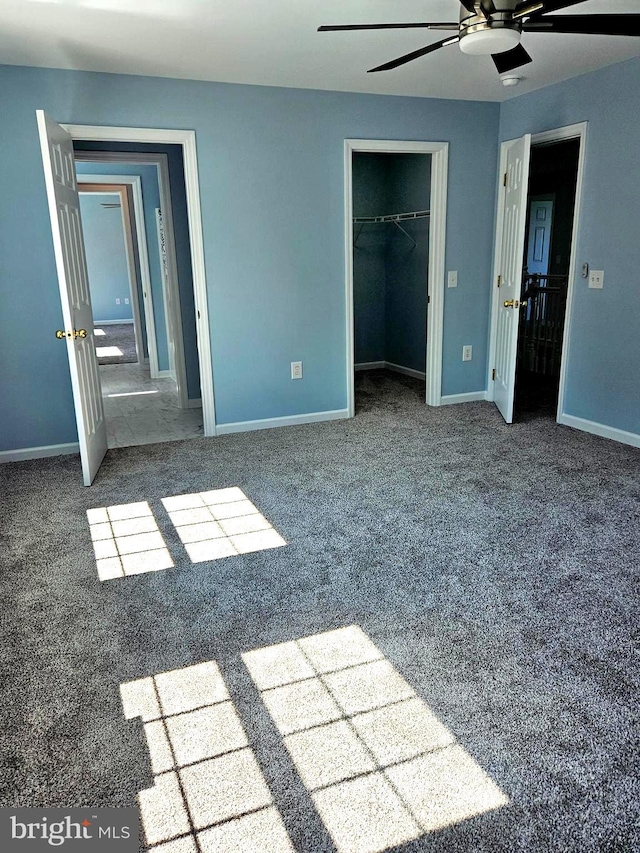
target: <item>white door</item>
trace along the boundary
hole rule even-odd
[[[527,204],[531,135],[527,135],[511,143],[507,151],[506,177],[499,274],[501,278],[497,322],[494,383],[494,401],[507,423],[511,423],[513,419],[513,410],[519,317],[519,301],[521,293],[524,248],[527,213]]]
[[[549,260],[552,230],[554,201],[550,199],[533,198],[530,202],[527,253],[527,270],[529,274],[548,275],[549,271]]]
[[[91,485],[107,449],[107,437],[94,337],[93,318],[89,290],[73,150],[71,136],[42,111],[36,111],[61,301],[65,328],[57,333],[58,337],[65,339],[70,367],[84,484]]]

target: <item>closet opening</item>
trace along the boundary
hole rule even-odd
[[[354,365],[356,398],[356,414],[361,406],[392,404],[396,398],[410,394],[426,401],[427,323],[429,304],[429,252],[432,155],[419,153],[375,153],[354,151],[352,165]]]

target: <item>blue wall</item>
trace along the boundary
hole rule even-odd
[[[565,413],[635,433],[640,433],[640,183],[638,165],[640,146],[640,59],[634,59],[514,99],[501,106],[500,139],[506,140],[531,132],[539,132],[588,120],[585,169],[577,251],[578,268],[587,261],[591,268],[605,270],[604,289],[589,289],[578,271],[571,311],[571,343],[566,365],[567,373]]]
[[[427,280],[429,265],[429,219],[402,222],[403,227],[413,238],[417,245],[413,248],[410,241],[394,226],[387,226],[389,230],[386,264],[386,277],[387,281],[385,315],[386,345],[386,360],[391,363],[424,372],[426,364],[427,308]],[[389,177],[391,212],[402,212],[430,209],[431,172],[431,155],[406,154],[390,156]]]
[[[343,149],[345,137],[450,141],[447,266],[459,270],[460,286],[445,297],[443,394],[482,390],[486,380],[487,325],[492,242],[499,104],[492,104],[296,90],[5,66],[0,69],[0,151],[0,224],[2,288],[9,304],[0,313],[0,401],[0,446],[4,449],[75,441],[76,435],[66,351],[52,335],[62,320],[34,110],[41,107],[60,122],[196,129],[217,417],[223,423],[347,408],[344,278]],[[14,316],[36,317],[28,341],[13,320]],[[304,380],[290,381],[290,361],[304,361]],[[466,342],[474,346],[474,361],[462,364],[459,353]]]
[[[145,220],[145,226],[151,283],[154,320],[157,343],[159,370],[169,370],[169,363],[162,277],[156,221],[155,210],[160,207],[159,187],[156,166],[150,165],[80,161],[76,165],[77,174],[140,176]],[[144,304],[142,294],[138,293],[140,312],[144,327],[145,351],[148,353],[146,341],[146,326],[144,322]],[[84,150],[87,143],[77,144],[77,150]]]
[[[387,226],[364,224],[360,231],[360,225],[355,225],[354,240],[357,235],[353,256],[354,322],[354,347],[356,364],[386,360],[385,351],[385,301],[386,279]],[[388,205],[388,161],[384,155],[354,153],[352,167],[353,216],[375,216],[390,212]]]
[[[80,206],[93,314],[95,321],[133,320],[133,310],[131,304],[125,304],[125,299],[130,300],[130,290],[126,248],[121,208],[104,208],[103,203],[120,203],[119,194],[91,194],[80,195]],[[116,304],[116,298],[120,300],[120,305]]]

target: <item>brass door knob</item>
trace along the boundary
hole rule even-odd
[[[83,339],[87,337],[87,331],[84,329],[80,329],[78,330],[74,330],[73,335],[74,339],[77,338],[81,338]]]
[[[506,308],[512,307],[517,309],[520,305],[519,300],[515,300],[511,299],[513,300],[505,300],[502,305]]]
[[[63,330],[56,330],[55,335],[56,338],[60,340],[66,338],[66,332]]]

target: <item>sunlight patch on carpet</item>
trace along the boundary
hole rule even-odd
[[[339,853],[378,853],[505,805],[510,801],[360,628],[351,626],[248,652],[242,656],[298,772]]]
[[[280,547],[288,544],[239,488],[233,487],[203,492],[167,497],[162,501],[191,560],[195,563]]]
[[[87,514],[96,561],[99,579],[103,581],[121,577],[172,568],[174,564],[148,502],[136,502],[128,504],[97,508],[87,510]]]
[[[272,853],[293,853],[293,848],[217,664],[213,660],[121,684],[120,690],[124,714],[129,720],[140,716],[144,728],[154,780],[153,786],[139,792],[138,800],[145,839],[153,853],[188,853],[197,849],[201,853],[217,853],[245,850],[268,850]]]

